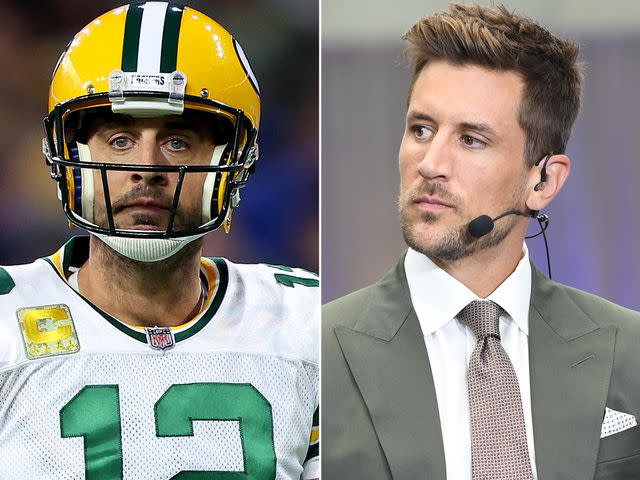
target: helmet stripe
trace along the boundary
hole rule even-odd
[[[160,73],[171,73],[176,70],[177,62],[177,53],[180,27],[183,13],[183,7],[169,4],[167,8],[162,41],[160,68]]]
[[[160,45],[168,6],[167,2],[146,2],[144,5],[144,13],[141,21],[139,47],[137,63],[137,72],[143,72],[156,73],[160,71],[160,62],[161,54],[158,46]]]
[[[122,62],[122,70],[126,72],[169,73],[176,71],[178,42],[181,22],[184,8],[167,2],[150,1],[143,4],[131,5],[127,13],[124,38]]]
[[[257,94],[260,95],[259,85],[249,61],[244,52],[241,46],[238,41],[233,38],[233,44],[239,59],[243,68],[249,79]]]
[[[60,55],[55,66],[51,77],[51,81],[52,81],[56,74],[60,66],[65,55],[69,49],[75,37],[67,44],[67,45],[63,51]]]
[[[144,10],[138,5],[130,5],[127,14],[125,25],[122,60],[122,70],[126,72],[132,72],[137,70],[138,53],[139,45],[141,24]]]

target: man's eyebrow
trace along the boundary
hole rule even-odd
[[[123,127],[129,127],[135,124],[135,118],[128,116],[124,116],[121,118],[109,120],[103,123],[99,126],[98,131],[102,132]],[[195,132],[198,131],[197,126],[183,120],[171,120],[161,125],[159,128],[165,131],[191,131]]]
[[[431,122],[435,123],[435,120],[429,115],[425,113],[416,111],[410,111],[407,115],[407,121],[412,121],[419,120]]]
[[[160,127],[165,130],[184,130],[197,131],[197,127],[189,122],[182,120],[172,120],[174,121],[169,121]]]
[[[119,127],[133,125],[134,121],[133,117],[129,116],[124,116],[123,116],[105,121],[98,126],[98,131],[110,130],[111,129],[116,129]]]
[[[500,136],[492,127],[485,123],[481,122],[462,122],[457,124],[458,130],[472,130],[481,133],[483,133],[496,138],[500,138]],[[415,121],[424,121],[433,123],[437,123],[435,119],[427,113],[416,111],[409,111],[407,115],[407,122],[409,123]]]
[[[500,135],[492,128],[488,124],[484,123],[463,122],[458,125],[461,130],[472,130],[481,133],[485,133],[496,138],[500,138]]]

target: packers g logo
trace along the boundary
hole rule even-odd
[[[73,320],[68,306],[62,305],[54,305],[22,308],[16,311],[27,357],[33,359],[77,352],[80,347]]]

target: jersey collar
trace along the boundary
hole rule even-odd
[[[227,290],[228,282],[228,268],[225,260],[221,258],[208,258],[202,257],[200,273],[202,280],[206,282],[208,286],[206,297],[201,309],[192,319],[181,325],[171,328],[176,342],[184,341],[194,335],[207,325],[218,310]],[[129,325],[115,318],[93,304],[73,289],[68,283],[67,278],[87,261],[89,257],[89,236],[77,236],[72,238],[56,252],[48,257],[43,258],[55,271],[70,289],[113,326],[122,332],[143,343],[148,343],[144,327]]]

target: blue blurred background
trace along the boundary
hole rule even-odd
[[[402,34],[421,17],[447,8],[447,0],[381,2],[322,0],[322,258],[323,300],[327,301],[376,281],[396,262],[404,248],[396,212],[396,200],[399,184],[397,154],[403,132],[409,70],[403,56]],[[640,234],[640,219],[637,212],[640,201],[640,124],[638,117],[640,106],[640,2],[621,0],[605,2],[569,0],[513,0],[505,2],[508,8],[536,19],[555,33],[575,40],[581,45],[585,74],[582,109],[568,147],[573,168],[568,183],[547,212],[551,219],[548,235],[554,279],[605,297],[630,308],[640,309],[640,250],[637,245]],[[528,241],[530,253],[539,267],[546,273],[544,245],[540,237]]]
[[[226,257],[239,262],[261,262],[299,266],[318,271],[318,0],[236,0],[184,2],[209,15],[223,25],[238,39],[251,62],[261,87],[263,113],[259,138],[261,156],[256,173],[242,193],[242,204],[234,214],[231,234],[226,236],[221,229],[206,237],[205,254]],[[19,2],[2,2],[0,20],[0,120],[0,133],[0,265],[23,263],[54,252],[69,236],[84,233],[79,230],[69,230],[41,154],[42,118],[46,115],[49,79],[58,56],[77,31],[99,15],[125,2],[101,0],[50,0],[46,1],[26,0]]]

